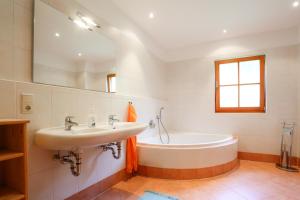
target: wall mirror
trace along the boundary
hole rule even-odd
[[[34,25],[34,42],[33,65],[33,82],[52,85],[107,92],[116,92],[116,61],[117,47],[116,43],[102,32],[100,26],[92,19],[79,12],[76,13],[76,16],[71,17],[59,11],[41,0],[35,0]]]

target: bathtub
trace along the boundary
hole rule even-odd
[[[139,174],[145,176],[160,178],[175,179],[191,179],[211,177],[225,173],[233,169],[238,165],[237,154],[237,139],[231,135],[213,134],[189,133],[174,133],[170,133],[170,144],[162,144],[158,135],[150,137],[140,138],[138,140],[137,148],[139,156]]]

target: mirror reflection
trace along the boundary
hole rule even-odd
[[[34,46],[33,81],[39,83],[91,90],[107,92],[116,92],[116,50],[117,52],[116,44],[109,38],[101,32],[101,27],[89,17],[77,12],[76,17],[70,17],[64,14],[43,2],[38,0],[35,3],[34,34]]]

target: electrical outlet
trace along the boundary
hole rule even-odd
[[[32,114],[33,112],[33,94],[22,94],[21,97],[22,97],[21,108],[21,113],[24,114]]]

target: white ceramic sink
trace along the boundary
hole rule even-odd
[[[42,129],[36,132],[35,137],[35,143],[39,146],[45,149],[54,150],[71,150],[84,148],[93,147],[100,145],[123,140],[140,133],[148,127],[148,125],[144,123],[132,122],[120,122],[114,124],[114,128],[107,124],[99,124],[94,128],[90,128],[85,125],[73,126],[71,130],[67,131],[62,127],[58,127],[48,128]]]

